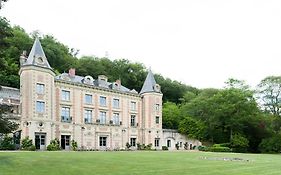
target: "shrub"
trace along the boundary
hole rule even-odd
[[[235,134],[232,139],[230,144],[233,149],[234,152],[246,152],[249,146],[249,142],[248,139],[243,136],[239,134]]]
[[[179,150],[179,144],[178,141],[175,145],[176,149]]]
[[[128,150],[131,146],[127,141],[126,146],[126,147]]]
[[[36,151],[36,149],[35,145],[30,145],[32,146],[28,147],[28,151]]]
[[[60,146],[59,141],[56,137],[56,139],[50,141],[50,143],[47,147],[47,150],[50,151],[55,151],[60,150]]]
[[[21,149],[22,148],[24,150],[35,151],[36,149],[34,145],[32,143],[32,139],[29,139],[29,137],[25,137],[22,141]]]
[[[0,150],[15,150],[16,147],[15,146],[13,139],[13,137],[8,137],[10,136],[5,135],[3,139],[0,143]]]
[[[199,145],[201,146],[198,146],[198,150],[201,151],[209,151],[209,147],[203,146]]]
[[[184,149],[187,150],[188,150],[188,142],[185,142],[184,145]]]
[[[168,150],[168,147],[166,146],[162,146],[162,150]]]
[[[151,150],[152,147],[152,143],[148,144],[146,147],[145,145],[145,150]]]
[[[78,145],[76,141],[72,140],[71,143],[72,150],[75,151],[77,150]]]
[[[281,136],[280,134],[276,134],[278,135],[275,135],[270,138],[263,139],[259,146],[259,150],[263,153],[280,153],[281,151]]]
[[[231,152],[231,149],[228,147],[222,147],[217,146],[213,147],[209,147],[208,151],[215,152]]]

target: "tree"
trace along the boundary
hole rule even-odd
[[[200,139],[204,138],[205,131],[205,127],[204,123],[191,117],[186,116],[183,120],[180,121],[179,126],[179,132],[188,136],[189,138]]]
[[[262,106],[262,108],[266,111],[268,111],[274,115],[277,116],[281,117],[281,94],[281,76],[268,76],[259,83],[257,87],[257,95],[258,99]]]
[[[0,0],[0,9],[4,8],[3,7],[3,2],[7,2],[9,0]]]
[[[163,120],[162,125],[163,128],[172,129],[178,129],[178,126],[181,119],[180,116],[180,111],[178,106],[174,103],[170,102],[165,102],[167,103],[164,103],[162,111]]]
[[[11,109],[11,107],[7,105],[0,105],[0,133],[2,134],[6,134],[11,133],[11,132],[16,130],[18,128],[18,124],[10,120],[9,119],[9,114],[10,116],[9,112]]]

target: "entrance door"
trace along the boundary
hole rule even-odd
[[[70,150],[70,135],[61,135],[61,148],[65,150]]]
[[[35,146],[37,150],[45,150],[46,148],[45,141],[46,137],[46,133],[35,133]]]

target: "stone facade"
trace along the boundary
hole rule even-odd
[[[37,149],[45,150],[51,139],[59,138],[62,149],[70,150],[71,140],[77,141],[79,148],[105,150],[124,149],[127,142],[132,145],[131,149],[136,149],[137,143],[143,144],[147,145],[151,143],[155,149],[160,149],[164,146],[169,146],[171,150],[175,148],[176,143],[182,144],[187,142],[194,145],[199,145],[202,143],[189,140],[175,131],[165,130],[162,129],[162,95],[160,87],[156,82],[150,70],[140,93],[122,86],[121,81],[112,82],[108,82],[106,76],[102,75],[95,80],[90,76],[83,77],[75,75],[75,69],[70,69],[69,72],[56,76],[49,64],[40,43],[37,38],[28,57],[21,56],[20,81],[21,130],[22,138],[29,136],[34,142]]]

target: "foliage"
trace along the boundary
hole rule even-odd
[[[3,139],[3,140],[0,141],[0,150],[15,150],[16,147],[15,146],[13,139],[13,137],[9,137],[8,135],[5,135]]]
[[[126,148],[129,149],[131,146],[128,141],[126,144]]]
[[[168,129],[177,129],[179,124],[179,122],[181,119],[180,114],[180,110],[178,106],[174,103],[170,102],[165,102],[167,103],[164,103],[162,111],[162,117],[163,123],[162,127]]]
[[[207,150],[207,151],[216,152],[231,152],[231,148],[227,147],[215,146],[211,147],[210,146]]]
[[[162,146],[162,150],[168,150],[168,147],[166,146]]]
[[[22,141],[21,148],[24,150],[35,151],[36,149],[35,145],[33,145],[32,141],[33,140],[28,138],[30,137],[25,137]]]
[[[201,139],[204,137],[205,131],[205,126],[202,121],[201,123],[200,121],[190,117],[185,117],[181,122],[180,120],[179,127],[179,132],[186,135],[190,138]]]
[[[275,135],[269,138],[267,138],[263,139],[259,146],[260,151],[263,153],[280,153],[281,151],[281,134],[275,134]]]
[[[260,100],[264,110],[267,111],[271,112],[274,115],[281,117],[281,76],[268,76],[259,83],[257,91],[258,99]]]
[[[50,141],[50,143],[47,147],[47,150],[50,151],[56,151],[60,150],[60,146],[59,141],[56,137],[55,139]]]
[[[179,144],[178,141],[175,145],[176,149],[179,150]]]
[[[5,105],[0,105],[0,133],[5,134],[6,134],[10,133],[18,128],[18,124],[10,120],[9,119],[11,108],[11,106]]]
[[[230,142],[231,148],[232,148],[234,152],[246,152],[249,146],[249,142],[247,138],[246,138],[240,134],[235,134],[231,140],[231,144]]]
[[[75,140],[72,140],[71,143],[71,147],[73,151],[77,151],[78,144],[77,143]]]

